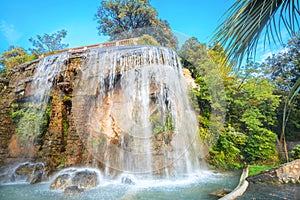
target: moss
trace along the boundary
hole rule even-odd
[[[68,120],[63,120],[63,133],[66,137],[68,135],[68,131],[69,125],[67,121]]]
[[[59,156],[58,158],[60,162],[58,166],[55,168],[59,169],[63,168],[65,166],[66,158],[64,157]]]
[[[52,112],[51,103],[47,105],[44,113],[41,113],[41,109],[46,105],[41,104],[37,104],[24,100],[22,101],[15,101],[11,104],[10,111],[10,118],[14,127],[15,127],[15,132],[19,141],[22,143],[27,143],[28,140],[36,143],[40,143],[43,139],[44,134],[47,132],[49,125]]]
[[[72,97],[65,95],[64,94],[63,100],[64,102],[68,101],[72,101]]]
[[[41,157],[42,157],[44,153],[41,149],[39,152],[38,150],[38,156]]]

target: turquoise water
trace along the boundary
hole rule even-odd
[[[57,191],[49,190],[50,181],[34,185],[22,183],[8,184],[0,186],[0,200],[15,200],[19,199],[26,200],[60,200],[64,199],[68,200],[91,199],[112,200],[114,199],[131,200],[139,199],[139,200],[162,199],[174,200],[181,199],[195,199],[199,200],[203,199],[212,200],[218,199],[217,197],[211,196],[208,194],[219,188],[225,188],[232,189],[236,187],[240,173],[228,173],[226,174],[212,173],[211,172],[204,175],[192,177],[185,179],[173,179],[166,180],[162,179],[158,180],[136,180],[136,185],[127,185],[121,184],[119,180],[101,180],[99,186],[79,194],[72,194],[74,195],[65,194],[61,191]]]
[[[238,200],[248,200],[252,199],[259,200],[284,200],[282,199],[291,200],[299,200],[300,198],[300,184],[284,184],[280,185],[266,184],[250,184],[243,196],[239,197]]]

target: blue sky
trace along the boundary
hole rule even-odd
[[[74,47],[105,42],[109,38],[98,35],[97,26],[94,16],[100,4],[100,0],[17,0],[0,0],[0,53],[8,49],[10,45],[20,46],[26,49],[31,47],[31,43],[27,40],[31,37],[36,38],[37,34],[42,35],[46,33],[50,34],[62,29],[65,29],[69,32],[63,42],[69,44],[69,47]],[[167,20],[170,24],[173,31],[182,38],[197,37],[199,41],[207,43],[214,30],[221,21],[221,17],[235,0],[152,0],[151,3],[154,8],[156,8],[159,14],[159,18]]]
[[[37,34],[52,33],[64,28],[68,31],[67,36],[64,41],[71,47],[81,46],[91,44],[99,43],[107,40],[107,37],[100,37],[96,29],[97,25],[94,16],[101,1],[91,0],[38,0],[0,0],[1,4],[0,13],[0,51],[6,50],[11,45],[16,45],[28,48],[32,44],[27,40],[31,37],[36,37]],[[202,42],[207,42],[212,32],[217,25],[221,16],[234,0],[184,0],[152,0],[151,3],[158,11],[160,18],[167,20],[170,24],[173,30],[187,37],[195,36]]]

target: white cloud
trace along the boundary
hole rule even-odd
[[[271,51],[270,49],[267,51],[261,56],[260,55],[260,60],[263,61],[265,61],[268,57],[272,57],[272,55],[282,53],[286,53],[288,50],[288,48],[283,47],[280,49],[273,50]]]
[[[21,38],[22,34],[23,33],[18,32],[15,28],[13,24],[9,24],[4,20],[3,19],[0,23],[0,30],[5,37],[9,44],[14,44]]]

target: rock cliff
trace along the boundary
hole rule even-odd
[[[109,142],[119,148],[122,142],[124,150],[132,139],[130,135],[126,136],[126,131],[122,130],[117,122],[116,115],[110,111],[112,104],[112,97],[106,96],[103,100],[102,108],[95,106],[92,111],[87,102],[94,101],[99,90],[80,96],[80,87],[87,87],[88,81],[79,83],[79,77],[81,77],[89,61],[87,57],[89,50],[80,50],[73,52],[68,52],[66,57],[60,60],[60,69],[58,73],[49,80],[45,80],[51,83],[51,87],[49,97],[46,101],[45,105],[31,103],[33,98],[39,91],[38,87],[35,91],[32,90],[34,78],[38,72],[38,67],[41,63],[41,59],[20,65],[8,71],[6,78],[0,80],[0,162],[3,167],[8,164],[26,161],[41,162],[45,163],[46,169],[46,175],[59,169],[71,166],[96,166],[104,171],[105,165],[97,159],[84,143],[87,144],[85,136],[85,132],[90,132],[91,136],[99,134],[93,130],[98,129],[102,131]],[[164,162],[165,157],[161,156],[167,151],[172,152],[171,142],[173,134],[172,130],[163,125],[155,128],[158,130],[152,140],[154,141],[153,155],[159,157],[158,162]],[[113,97],[114,106],[121,106],[117,102],[121,101],[116,90]],[[149,91],[153,95],[160,90],[157,86],[153,85]],[[89,119],[90,111],[102,117],[101,118]],[[101,127],[95,127],[91,126],[92,120],[97,120]],[[37,111],[44,106],[42,116],[37,116]],[[185,71],[188,77],[188,83],[194,85],[188,72]],[[158,59],[162,59],[162,63],[171,58],[163,57]],[[157,112],[155,106],[152,106],[152,114]],[[49,65],[55,63],[57,58],[54,57]],[[38,120],[39,128],[32,125]],[[158,100],[151,96],[153,102]],[[101,156],[105,156],[104,152],[100,152]],[[98,146],[102,141],[97,141]],[[118,75],[114,78],[118,81]],[[73,108],[76,102],[76,109]],[[120,74],[125,72],[120,70]],[[91,79],[92,75],[87,78]]]

